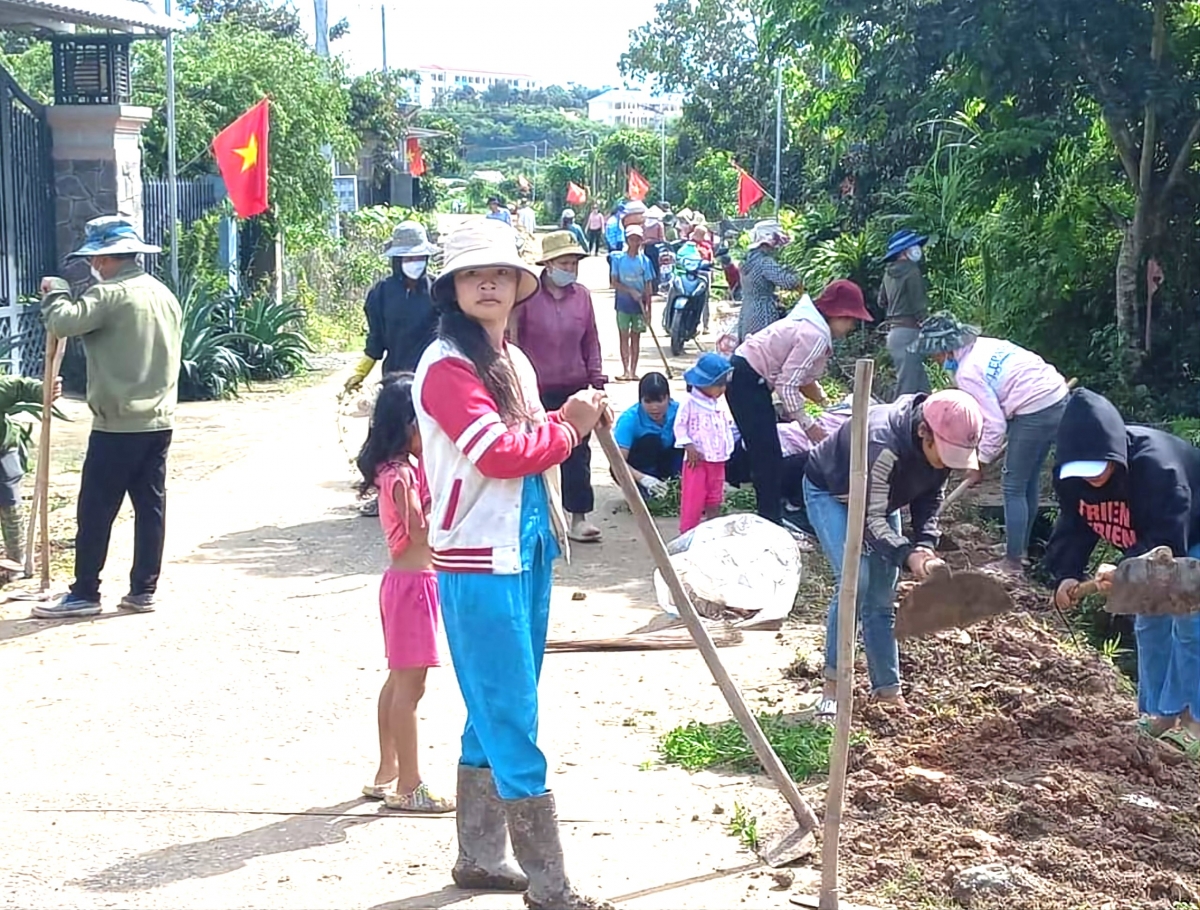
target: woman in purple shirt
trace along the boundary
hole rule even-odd
[[[579,262],[588,255],[569,231],[558,231],[546,235],[542,241],[542,255],[539,264],[545,267],[536,293],[518,308],[515,324],[516,343],[531,361],[537,374],[541,401],[548,410],[556,410],[574,393],[588,388],[603,389],[607,380],[603,370],[595,316],[589,291],[577,282]],[[584,437],[561,466],[563,506],[571,518],[569,537],[576,542],[593,543],[601,540],[601,532],[587,517],[594,508],[594,495],[591,482],[590,437]]]

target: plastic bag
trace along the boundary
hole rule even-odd
[[[755,622],[782,621],[793,608],[802,574],[801,551],[793,537],[786,529],[756,515],[738,514],[707,521],[669,543],[667,549],[676,572],[698,611],[707,618],[737,620],[753,618]],[[679,615],[661,572],[656,569],[653,580],[658,604],[668,614]]]

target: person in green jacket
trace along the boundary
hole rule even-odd
[[[910,353],[909,349],[917,340],[921,323],[927,318],[929,306],[926,284],[919,265],[923,258],[923,248],[929,239],[910,230],[901,230],[891,236],[884,259],[887,264],[879,295],[879,307],[886,315],[888,330],[886,345],[896,370],[897,378],[895,396],[932,391],[922,355]]]
[[[22,449],[22,430],[11,418],[16,407],[23,403],[42,404],[44,383],[38,380],[3,374],[0,378],[0,531],[3,539],[6,562],[0,562],[0,567],[11,573],[24,572],[24,523],[21,492],[21,484],[27,467]],[[57,399],[61,393],[61,379],[56,379],[52,398]]]
[[[68,594],[55,603],[34,606],[33,615],[45,618],[84,616],[100,613],[100,574],[105,564],[112,525],[127,493],[134,508],[134,553],[129,592],[120,602],[120,608],[137,613],[153,611],[165,539],[166,468],[176,404],[182,345],[182,308],[173,293],[139,266],[137,254],[160,252],[158,247],[146,244],[127,218],[107,215],[87,223],[85,243],[70,256],[88,258],[95,283],[76,299],[63,278],[42,279],[42,311],[47,331],[60,338],[81,336],[87,357],[87,402],[93,418],[77,504],[77,532],[75,544],[75,580]]]

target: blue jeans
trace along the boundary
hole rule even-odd
[[[895,616],[894,596],[899,570],[879,554],[864,552],[861,562],[857,606],[872,692],[884,695],[900,694],[899,650],[894,634]],[[818,488],[805,478],[803,488],[807,514],[832,569],[837,583],[827,616],[825,670],[827,679],[836,679],[838,608],[848,523],[848,506],[829,493]],[[889,523],[899,532],[900,517],[898,512],[889,515]]]
[[[1138,704],[1140,712],[1157,717],[1176,717],[1187,709],[1193,718],[1200,719],[1200,612],[1180,616],[1135,616],[1138,663]],[[1200,543],[1189,549],[1188,556],[1200,559]]]
[[[438,579],[443,619],[457,680],[467,709],[467,720],[461,742],[461,764],[473,767],[490,767],[501,799],[512,800],[538,796],[546,792],[547,761],[538,745],[538,687],[546,640],[552,583],[552,562],[560,554],[550,521],[549,505],[541,476],[525,477],[521,526],[521,572],[512,576],[438,572]]]
[[[1041,471],[1056,437],[1066,405],[1065,397],[1061,402],[1031,414],[1013,417],[1007,424],[1007,449],[1002,475],[1006,541],[1006,558],[1015,561],[1025,557],[1040,503],[1040,483]]]

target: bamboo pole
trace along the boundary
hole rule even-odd
[[[48,515],[48,489],[50,473],[50,444],[54,402],[54,386],[59,373],[67,345],[47,330],[44,362],[42,416],[35,483],[34,502],[40,530],[41,591],[44,595],[50,589],[50,545]],[[27,553],[27,564],[32,557]]]
[[[847,531],[838,606],[837,653],[837,716],[831,752],[822,852],[822,875],[818,904],[819,910],[839,910],[839,875],[838,856],[853,705],[854,656],[857,621],[856,610],[865,521],[867,482],[867,427],[874,362],[864,357],[856,362],[851,424],[850,492]]]

